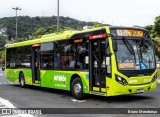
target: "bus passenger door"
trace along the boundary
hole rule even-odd
[[[90,91],[92,91],[98,95],[104,95],[106,91],[106,59],[105,61],[106,57],[106,43],[105,39],[92,39],[94,40],[90,40],[89,51],[89,59],[90,57],[89,66],[89,72],[90,76],[89,74],[90,84]]]
[[[36,44],[32,45],[32,84],[35,85],[40,85],[40,44]]]

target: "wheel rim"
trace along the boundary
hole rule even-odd
[[[74,91],[77,96],[79,93],[81,93],[81,88],[82,88],[80,83],[76,83],[74,86]]]

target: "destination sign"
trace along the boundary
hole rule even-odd
[[[133,30],[121,29],[117,29],[117,35],[120,36],[125,36],[138,37],[143,37],[144,36],[144,32],[140,30]]]
[[[74,40],[74,43],[79,43],[83,42],[83,39],[78,39]]]

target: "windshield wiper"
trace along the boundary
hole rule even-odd
[[[122,39],[122,40],[127,48],[131,54],[132,55],[134,56],[134,60],[136,64],[136,57],[135,52],[132,46],[124,36]]]
[[[128,41],[127,39],[123,37],[122,39],[125,45],[129,51],[132,55],[136,55],[135,54],[134,50],[132,46]]]

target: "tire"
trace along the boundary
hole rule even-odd
[[[74,97],[75,98],[79,100],[83,99],[84,98],[83,87],[81,79],[78,77],[77,77],[72,81],[71,86],[71,90],[72,94]]]
[[[2,68],[2,71],[6,70],[4,69],[6,68]]]
[[[25,87],[25,83],[24,74],[22,73],[20,73],[19,80],[21,88],[24,88]]]

